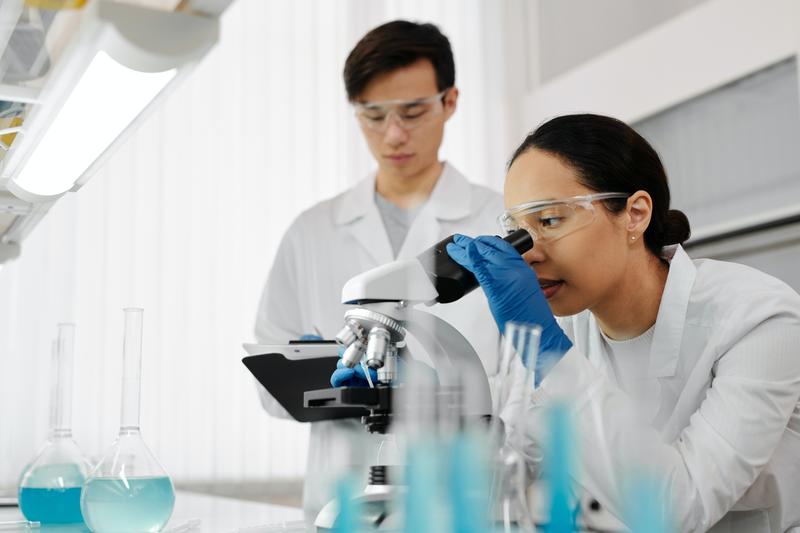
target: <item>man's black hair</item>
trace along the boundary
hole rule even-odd
[[[442,91],[453,86],[455,82],[455,66],[451,46],[447,37],[435,25],[428,23],[423,24],[402,20],[395,20],[376,27],[365,35],[354,47],[346,60],[343,73],[348,100],[354,102],[365,89],[369,82],[378,76],[409,65],[421,59],[426,59],[430,61],[435,71],[438,90]]]

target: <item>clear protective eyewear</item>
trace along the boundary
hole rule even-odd
[[[520,229],[528,230],[535,242],[552,242],[590,224],[596,218],[596,212],[593,202],[603,200],[628,198],[630,194],[619,192],[607,192],[556,200],[534,201],[515,206],[505,211],[498,219],[500,226],[507,234]]]
[[[356,115],[362,125],[376,132],[384,132],[388,127],[390,115],[394,115],[398,125],[405,130],[416,128],[442,112],[444,108],[444,97],[449,88],[431,96],[408,100],[389,100],[377,102],[358,102],[354,103]]]

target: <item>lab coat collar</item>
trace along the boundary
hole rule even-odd
[[[690,295],[696,278],[696,267],[684,250],[680,245],[671,245],[662,249],[662,257],[670,263],[670,268],[660,304],[650,353],[649,376],[658,378],[674,376],[676,372],[683,335]]]
[[[442,172],[429,198],[427,206],[438,220],[456,220],[468,217],[470,213],[471,199],[471,187],[466,178],[451,164],[444,162]],[[375,181],[377,174],[373,173],[345,193],[334,215],[335,223],[339,225],[349,224],[364,217],[374,207]]]

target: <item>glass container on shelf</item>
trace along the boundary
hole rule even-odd
[[[167,523],[172,513],[175,497],[171,480],[141,437],[139,425],[142,318],[143,309],[127,307],[125,314],[121,424],[119,435],[85,482],[81,496],[81,509],[87,525],[93,532],[112,533],[136,533],[160,531]]]
[[[50,524],[79,523],[83,521],[80,508],[81,488],[88,474],[90,465],[72,437],[71,426],[72,385],[74,345],[74,324],[59,324],[54,359],[55,377],[52,388],[51,425],[52,429],[49,438],[35,459],[27,466],[20,479],[18,499],[21,511],[27,520]]]

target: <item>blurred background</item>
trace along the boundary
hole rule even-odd
[[[694,230],[689,255],[722,258],[753,265],[800,289],[800,107],[798,3],[788,0],[767,3],[744,0],[337,0],[235,0],[222,15],[220,42],[77,194],[64,195],[25,240],[22,255],[0,269],[0,457],[0,487],[13,491],[20,473],[48,433],[50,347],[58,322],[76,322],[74,436],[89,456],[98,457],[115,437],[119,421],[123,306],[145,308],[141,424],[144,437],[180,488],[299,505],[307,447],[307,426],[269,417],[260,406],[252,378],[241,363],[243,342],[252,342],[257,302],[280,238],[297,213],[361,180],[373,165],[346,99],[341,74],[346,55],[363,33],[383,22],[398,18],[435,22],[452,41],[460,96],[458,112],[448,124],[442,155],[475,181],[501,190],[506,160],[525,134],[548,117],[579,110],[610,114],[634,125],[659,150],[671,180],[674,207],[686,211]]]

